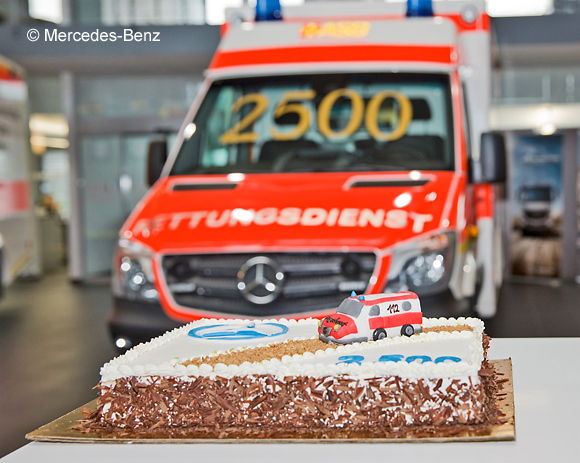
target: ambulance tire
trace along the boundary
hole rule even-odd
[[[401,335],[404,336],[411,336],[413,335],[415,331],[413,326],[409,324],[405,324],[401,329]]]
[[[377,329],[373,332],[373,340],[375,340],[375,341],[383,339],[387,337],[387,334],[385,330],[381,328]]]

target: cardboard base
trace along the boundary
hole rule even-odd
[[[493,426],[489,431],[484,433],[467,430],[456,435],[445,437],[430,436],[426,437],[406,437],[402,438],[366,437],[362,432],[346,437],[344,432],[339,430],[328,430],[325,437],[314,436],[310,438],[275,438],[267,439],[245,438],[217,438],[200,433],[187,437],[162,438],[158,437],[117,437],[95,433],[83,433],[72,429],[83,417],[82,412],[84,408],[95,409],[97,399],[26,435],[27,439],[35,441],[46,442],[93,443],[146,443],[150,444],[203,443],[338,443],[342,442],[351,443],[399,443],[442,442],[497,441],[510,441],[515,440],[515,415],[511,359],[491,360],[501,385],[496,398],[499,408],[504,415],[505,423]]]

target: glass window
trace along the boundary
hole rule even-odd
[[[42,155],[41,160],[42,182],[40,186],[41,193],[52,197],[58,206],[60,215],[64,219],[69,219],[70,215],[70,200],[69,177],[69,154],[63,150],[55,150],[49,149]]]
[[[80,182],[83,187],[81,197],[83,248],[85,255],[85,275],[89,277],[110,272],[114,248],[118,238],[119,228],[150,186],[146,183],[147,149],[149,142],[160,138],[159,134],[126,134],[128,135],[98,136],[85,136],[80,138],[80,158],[81,164]],[[170,143],[173,136],[168,139]]]
[[[380,307],[377,305],[375,305],[371,307],[369,311],[369,316],[379,316],[380,314]]]
[[[103,24],[110,25],[168,25],[191,24],[205,24],[205,0],[101,0],[100,11]]]
[[[356,300],[352,299],[345,299],[340,305],[337,309],[337,313],[345,314],[353,317],[354,318],[358,318],[364,305],[364,304]]]
[[[194,121],[196,131],[183,143],[171,175],[243,173],[439,170],[453,170],[453,139],[449,85],[449,77],[444,75],[392,74],[333,74],[325,75],[287,76],[216,81],[209,91]]]
[[[143,77],[124,77],[82,77],[78,79],[77,100],[77,112],[80,119],[87,120],[110,118],[145,117],[156,117],[160,119],[159,123],[162,127],[164,120],[182,120],[186,113],[201,84],[201,79],[167,76]]]
[[[494,92],[493,105],[520,105],[552,102],[553,103],[574,103],[580,101],[580,71],[578,67],[567,67],[554,68],[518,69],[506,69],[494,72],[493,88]]]
[[[28,8],[31,18],[43,20],[56,23],[61,23],[63,20],[63,4],[62,0],[28,0]]]

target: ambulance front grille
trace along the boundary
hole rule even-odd
[[[185,307],[224,314],[248,317],[279,317],[334,308],[353,291],[362,292],[367,288],[376,264],[375,253],[352,252],[305,252],[293,253],[168,255],[163,257],[162,264],[165,283],[176,303]]]
[[[524,213],[526,217],[533,219],[540,219],[547,218],[549,215],[550,210],[525,210]]]

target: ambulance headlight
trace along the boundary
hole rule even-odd
[[[409,262],[405,269],[405,276],[407,281],[415,287],[425,287],[439,282],[445,274],[445,257],[443,253],[437,252],[433,252],[428,254],[421,254]]]
[[[389,280],[385,288],[385,292],[393,292],[411,290],[421,296],[425,296],[439,292],[447,286],[451,273],[453,263],[455,244],[455,236],[452,232],[434,236],[418,244],[413,252],[407,249],[398,256],[394,254],[393,265],[398,265],[397,275]],[[400,262],[395,262],[397,256]]]
[[[121,239],[118,243],[115,251],[112,286],[113,295],[127,299],[152,302],[158,300],[158,294],[154,284],[155,282],[152,265],[152,253],[137,243],[126,239]]]

